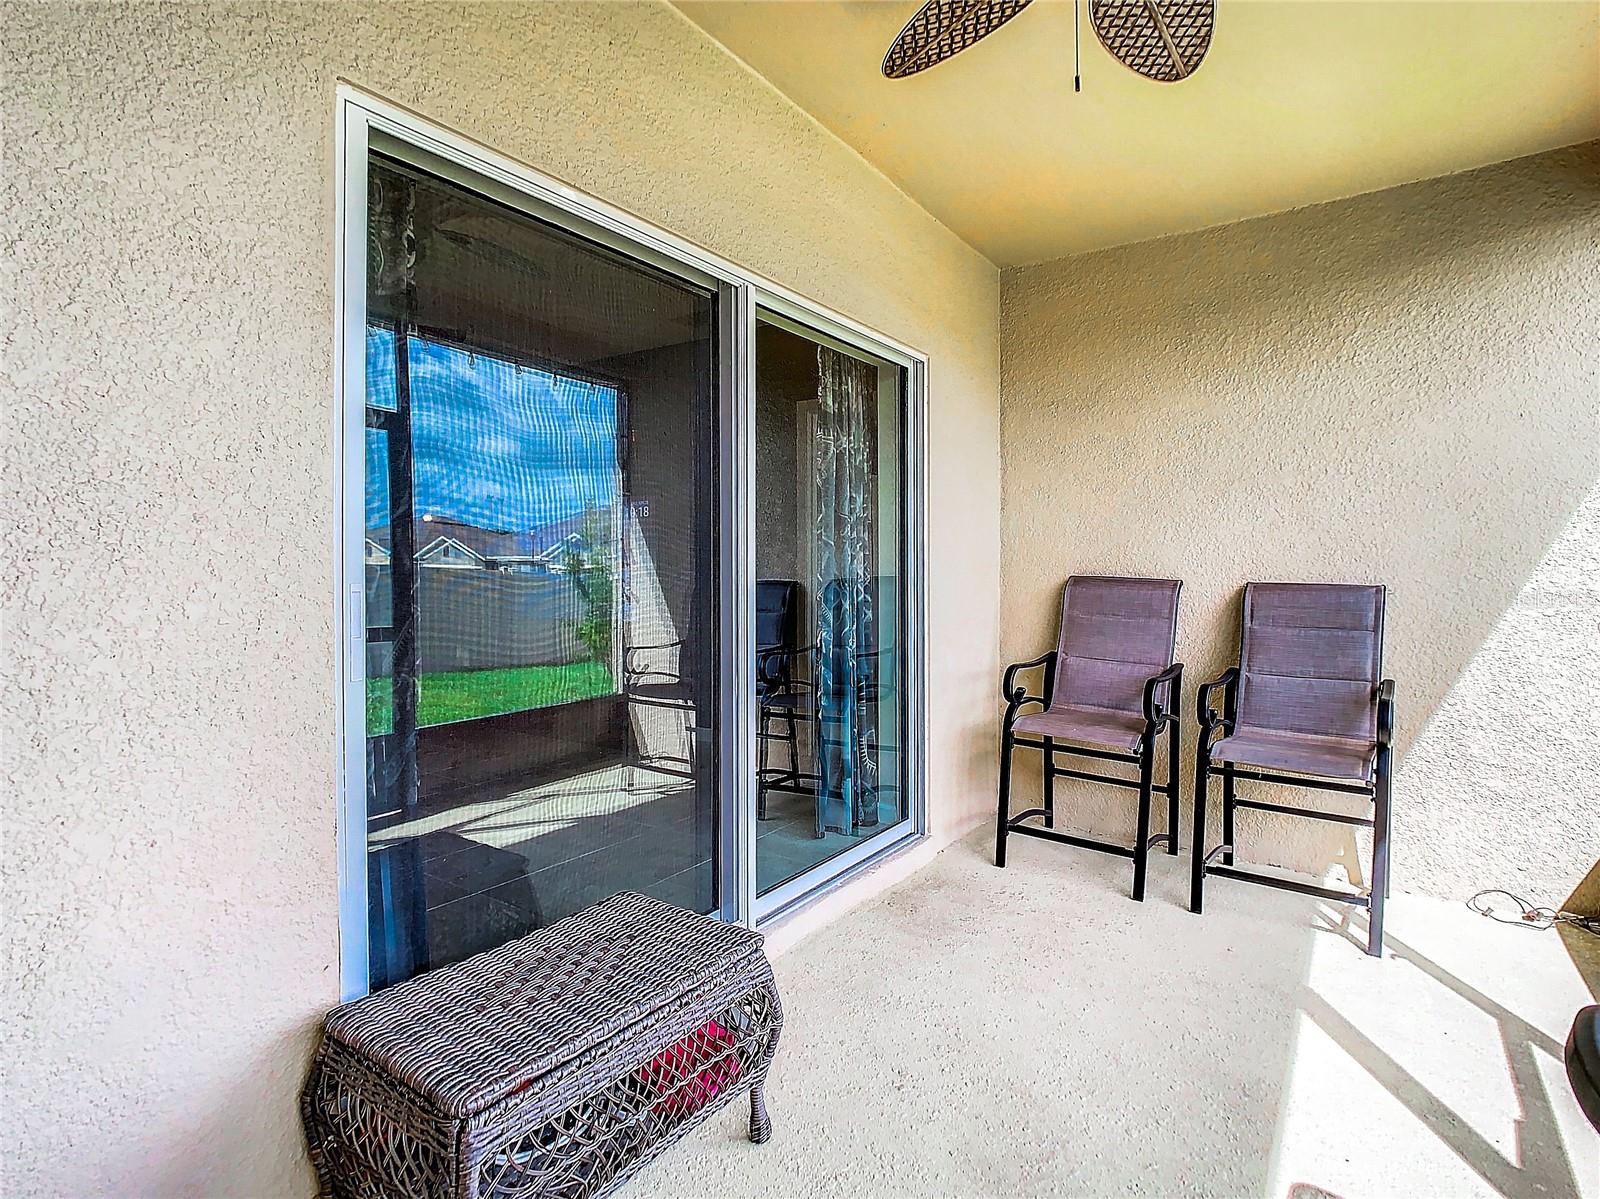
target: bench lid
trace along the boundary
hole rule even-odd
[[[406,1082],[451,1117],[474,1115],[688,993],[738,971],[748,959],[761,954],[761,935],[630,891],[496,948],[336,1008],[325,1018],[325,1035],[360,1054],[387,1074]]]

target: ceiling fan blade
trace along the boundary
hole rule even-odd
[[[883,76],[893,79],[904,78],[933,66],[969,47],[1001,26],[1025,8],[1032,0],[927,0],[907,24],[888,49],[881,67]]]
[[[1176,82],[1191,76],[1209,49],[1215,24],[1216,0],[1089,0],[1090,17],[1097,36],[1108,52],[1135,72],[1157,81]]]

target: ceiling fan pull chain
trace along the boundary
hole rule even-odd
[[[1081,92],[1080,28],[1079,18],[1080,14],[1079,0],[1073,0],[1074,10],[1074,93]],[[1085,4],[1089,0],[1083,0]]]

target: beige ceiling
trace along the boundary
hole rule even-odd
[[[1219,0],[1213,48],[1193,78],[1177,84],[1151,83],[1111,59],[1084,23],[1082,94],[1072,93],[1073,5],[1065,0],[1039,0],[992,36],[944,64],[909,79],[890,82],[878,73],[884,50],[918,5],[914,0],[844,3],[827,0],[677,0],[681,11],[875,165],[934,215],[1000,266],[1015,265],[1204,227],[1400,184],[1600,137],[1600,1],[1514,3],[1501,0]]]

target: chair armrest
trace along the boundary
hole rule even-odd
[[[1394,728],[1394,713],[1393,709],[1394,681],[1386,678],[1379,685],[1376,691],[1377,715],[1377,744],[1383,748],[1389,748],[1392,744]]]
[[[627,645],[622,648],[622,676],[636,681],[646,676],[659,676],[676,683],[679,677],[677,671],[665,671],[647,666],[641,666],[634,659],[635,653],[642,653],[646,650],[676,650],[684,644],[681,636],[674,642],[664,642],[660,645]]]
[[[757,651],[756,672],[757,680],[772,686],[785,686],[793,682],[793,665],[803,655],[814,651],[815,645],[796,648],[770,647]]]
[[[1181,693],[1183,663],[1174,663],[1162,672],[1146,681],[1143,694],[1143,711],[1147,724],[1154,726],[1165,725],[1169,712],[1175,713],[1178,705],[1175,700],[1164,707],[1156,702],[1156,692],[1163,688],[1167,688],[1166,694],[1169,699],[1173,698],[1175,691]]]
[[[624,671],[623,686],[624,691],[633,686],[683,683],[685,678],[678,672],[673,670],[643,668]]]
[[[640,651],[669,649],[681,647],[685,643],[683,638],[664,643],[654,644],[631,644],[627,646],[625,652],[629,654]]]
[[[1233,721],[1232,708],[1239,677],[1239,669],[1231,666],[1219,677],[1200,686],[1198,690],[1198,706],[1201,725],[1208,729],[1220,725],[1231,725]],[[1212,692],[1221,687],[1224,693],[1224,709],[1219,713],[1212,704]]]
[[[1050,651],[1036,659],[1012,664],[1004,670],[1001,691],[1002,698],[1007,704],[1014,705],[1019,704],[1028,698],[1025,688],[1014,686],[1014,680],[1017,673],[1024,670],[1045,667],[1047,680],[1053,676],[1057,651]],[[1041,698],[1038,702],[1044,702]]]

